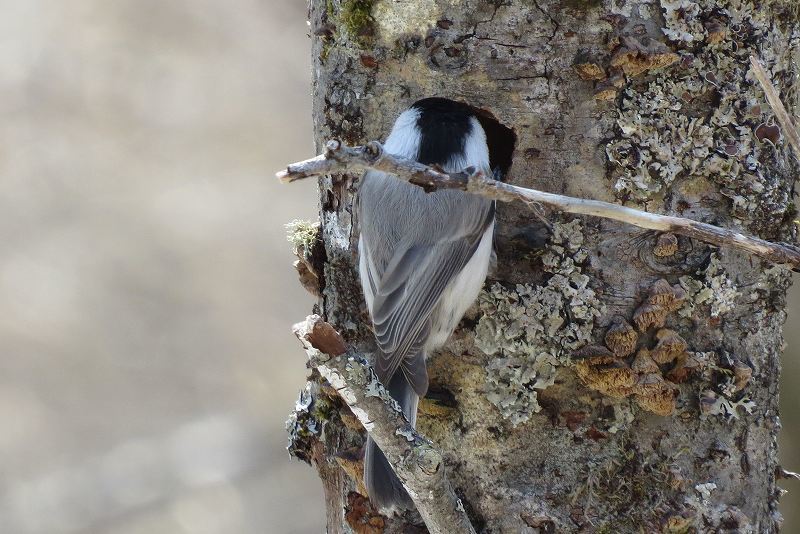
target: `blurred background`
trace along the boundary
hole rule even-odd
[[[317,202],[314,183],[280,187],[273,175],[283,164],[313,155],[310,103],[310,56],[304,2],[297,0],[0,0],[0,240],[0,533],[209,533],[323,533],[322,492],[313,469],[288,457],[283,426],[306,376],[303,354],[289,327],[309,313],[313,299],[298,285],[283,224],[295,218],[317,218]],[[297,514],[297,502],[310,504]]]
[[[304,357],[289,327],[308,313],[313,302],[296,281],[283,224],[295,218],[316,218],[314,183],[279,186],[272,174],[286,163],[313,156],[310,98],[310,60],[305,1],[291,0],[0,0],[0,312],[0,534],[76,533],[151,534],[323,533],[324,514],[321,488],[312,469],[287,457],[283,425],[305,380]],[[786,468],[800,470],[800,328],[800,294],[796,291],[787,330],[789,347],[784,360],[782,451]],[[783,501],[787,532],[800,532],[800,484],[786,481],[783,485],[792,491]]]

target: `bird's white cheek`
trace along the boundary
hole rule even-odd
[[[387,152],[399,156],[412,159],[416,159],[418,154],[421,141],[421,133],[416,123],[419,118],[419,111],[414,109],[404,111],[397,119],[391,132],[384,145]]]

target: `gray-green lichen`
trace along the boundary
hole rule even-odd
[[[694,41],[703,39],[705,32],[703,24],[699,19],[700,9],[698,2],[689,0],[661,0],[660,4],[663,10],[664,18],[666,24],[663,30],[668,39],[672,41],[679,41],[690,43]]]
[[[610,406],[613,414],[613,416],[608,423],[608,427],[604,430],[614,435],[621,430],[626,430],[635,419],[631,404],[628,399],[617,399],[603,398],[603,406]]]
[[[619,15],[626,17],[630,17],[632,13],[632,8],[634,4],[625,0],[611,0],[611,10],[612,14]]]
[[[724,503],[715,502],[714,493],[720,491],[717,482],[706,482],[694,485],[695,494],[686,494],[684,505],[695,513],[686,514],[690,517],[686,524],[687,528],[681,532],[735,532],[739,534],[756,534],[750,519],[737,507]],[[720,528],[708,528],[713,525]]]
[[[541,257],[546,271],[554,274],[542,287],[519,283],[513,290],[496,283],[481,294],[478,301],[482,315],[476,328],[476,346],[488,355],[496,357],[489,363],[486,381],[488,398],[514,426],[526,421],[541,408],[537,401],[537,391],[553,384],[558,366],[568,364],[572,352],[590,341],[595,319],[603,313],[603,308],[589,284],[590,278],[582,272],[581,263],[587,258],[580,222],[575,220],[568,223],[555,223],[550,244]]]
[[[664,88],[656,81],[645,91],[637,92],[629,88],[624,91],[623,102],[617,124],[623,136],[607,146],[607,154],[610,161],[622,167],[624,171],[615,184],[615,190],[622,194],[629,194],[637,199],[644,200],[670,186],[681,175],[697,173],[710,155],[713,144],[712,130],[699,118],[690,118],[677,112],[667,99],[659,97]]]
[[[731,422],[739,417],[741,413],[753,414],[756,405],[746,393],[751,371],[749,367],[730,359],[726,353],[708,352],[692,352],[691,356],[699,373],[701,381],[700,391],[698,397],[701,417],[718,416]],[[743,374],[743,369],[748,374]]]
[[[315,222],[296,219],[284,225],[287,231],[287,240],[291,243],[296,254],[300,251],[304,254],[308,254],[312,249],[314,244],[319,238],[320,226],[319,222]]]
[[[311,382],[307,382],[306,386],[300,393],[294,409],[285,424],[288,437],[287,449],[291,456],[310,464],[310,457],[311,443],[320,436],[322,429],[322,424],[313,414],[315,401]]]
[[[711,316],[716,318],[728,312],[734,308],[736,300],[739,296],[739,292],[735,283],[727,275],[716,252],[711,254],[709,266],[698,272],[696,277],[690,276],[682,276],[679,280],[681,287],[686,291],[687,297],[683,306],[678,313],[681,317],[691,317],[695,315],[697,306],[709,306]]]
[[[711,390],[707,390],[701,394],[700,399],[701,412],[703,416],[719,416],[729,420],[739,419],[739,407],[748,414],[752,414],[756,405],[751,399],[744,397],[737,400],[733,400],[724,395],[715,392]]]
[[[615,166],[615,189],[620,197],[644,201],[668,190],[677,180],[702,178],[716,183],[721,193],[731,199],[735,217],[767,220],[766,225],[782,220],[790,206],[791,192],[776,173],[767,173],[764,169],[773,162],[774,142],[780,143],[780,129],[771,125],[772,113],[752,75],[749,59],[752,50],[745,43],[772,41],[775,45],[764,46],[761,61],[777,76],[792,58],[777,56],[788,48],[777,41],[790,39],[769,17],[769,10],[759,10],[752,4],[736,0],[727,1],[728,9],[720,9],[717,1],[661,0],[665,23],[664,34],[681,53],[681,60],[667,72],[656,75],[647,82],[629,85],[623,92],[617,124],[621,137],[605,147],[608,159]],[[788,99],[793,89],[789,80],[784,90]]]

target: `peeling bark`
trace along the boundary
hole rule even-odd
[[[776,532],[779,527],[777,474],[778,386],[788,272],[741,252],[711,247],[681,236],[664,237],[605,220],[553,216],[553,232],[543,241],[535,216],[521,204],[498,206],[497,265],[480,299],[446,347],[430,358],[431,394],[421,402],[418,426],[443,452],[448,475],[478,532]],[[794,242],[793,179],[799,169],[748,62],[751,54],[760,58],[789,110],[798,105],[794,65],[800,52],[799,13],[793,2],[737,0],[504,0],[312,0],[310,14],[314,62],[314,119],[318,153],[330,137],[354,146],[385,136],[397,114],[419,98],[436,95],[461,100],[484,111],[516,134],[508,182],[524,187],[623,204],[656,213],[688,217],[773,241]],[[336,461],[337,454],[360,448],[365,432],[335,393],[314,374],[290,426],[294,450],[317,465],[326,488],[329,532],[423,532],[419,517],[378,518],[358,493],[358,485]],[[323,263],[314,269],[323,286],[318,311],[360,352],[371,350],[371,333],[356,274],[357,221],[352,216],[352,176],[320,180]],[[656,284],[685,294],[678,306],[653,297]],[[623,322],[635,328],[635,337],[615,338]]]

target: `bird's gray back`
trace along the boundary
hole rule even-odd
[[[370,170],[365,175],[359,190],[359,208],[362,236],[367,241],[372,259],[378,272],[383,272],[397,249],[401,250],[411,245],[430,245],[472,236],[486,225],[487,214],[492,207],[490,200],[460,191],[439,191],[427,193],[419,187],[402,181],[391,175]]]

